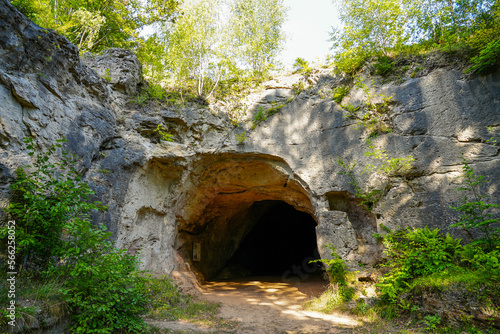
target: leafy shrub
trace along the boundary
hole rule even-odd
[[[248,138],[247,134],[245,131],[240,134],[236,134],[235,132],[235,137],[238,145],[243,144],[244,144],[244,143]]]
[[[357,119],[357,113],[360,109],[360,107],[355,107],[354,105],[350,104],[346,105],[341,105],[341,106],[345,111],[342,115],[346,118],[353,119]]]
[[[375,73],[376,75],[380,75],[385,77],[391,73],[393,71],[395,63],[392,59],[386,56],[378,57],[378,61],[374,64],[375,70],[376,68]]]
[[[366,53],[359,48],[351,48],[341,53],[335,54],[335,72],[340,73],[344,73],[348,75],[354,75],[363,65],[368,57]]]
[[[473,242],[476,244],[480,244],[490,251],[500,244],[500,228],[493,228],[492,225],[500,223],[500,218],[491,210],[498,208],[498,204],[487,204],[482,200],[488,196],[480,194],[480,188],[481,184],[485,183],[484,176],[480,175],[475,175],[473,169],[464,157],[462,161],[463,167],[462,186],[457,189],[465,194],[459,206],[451,206],[455,211],[459,212],[460,216],[459,221],[451,226],[460,227],[468,232],[472,229],[476,229],[482,232],[483,236]]]
[[[111,74],[111,70],[110,69],[106,69],[105,72],[105,73],[103,77],[107,82],[111,82],[112,80]]]
[[[302,80],[294,84],[293,85],[293,91],[294,95],[298,95],[307,88],[305,83]]]
[[[308,301],[305,305],[306,308],[321,312],[328,313],[332,312],[340,306],[349,301],[352,300],[355,294],[355,288],[335,283],[330,285],[326,291],[325,291],[319,296]]]
[[[67,227],[68,234],[74,237],[68,243],[68,247],[64,254],[66,261],[66,266],[57,269],[68,278],[67,279],[62,290],[66,300],[73,308],[72,323],[72,333],[115,333],[121,331],[125,331],[129,333],[143,333],[146,327],[140,315],[144,310],[146,302],[145,280],[136,269],[139,261],[137,257],[125,254],[125,250],[115,249],[109,240],[111,233],[105,232],[105,227],[96,228],[92,226],[88,220],[74,219]]]
[[[486,72],[486,70],[492,67],[500,62],[500,39],[489,42],[482,50],[481,50],[479,54],[471,59],[473,65],[466,71],[470,72],[474,71],[479,73]]]
[[[364,152],[365,156],[374,158],[382,161],[382,164],[377,168],[372,165],[365,166],[365,170],[371,171],[375,170],[378,172],[382,172],[389,176],[405,176],[408,171],[412,169],[412,163],[416,160],[411,155],[399,158],[389,158],[389,157],[385,150],[375,148],[375,144],[373,144],[372,139],[368,138],[367,141],[370,151],[368,152]]]
[[[348,275],[347,267],[344,260],[336,252],[336,247],[330,243],[325,246],[331,250],[331,259],[319,259],[311,261],[309,263],[320,262],[326,265],[326,271],[329,277],[332,284],[338,284],[343,286],[347,285],[346,279],[347,273]]]
[[[462,250],[461,239],[455,239],[448,234],[444,236],[440,234],[439,229],[430,229],[426,227],[423,229],[405,229],[389,233],[383,236],[383,243],[385,247],[385,252],[389,258],[386,266],[390,268],[390,272],[383,276],[377,286],[381,294],[382,299],[392,302],[395,302],[400,294],[409,287],[408,283],[415,278],[446,270],[457,265],[459,253]]]
[[[306,76],[310,74],[311,70],[309,63],[309,62],[302,58],[298,57],[295,61],[293,65],[294,72],[297,73],[301,73],[306,75]]]
[[[282,104],[276,105],[268,109],[264,110],[263,107],[260,107],[257,113],[254,114],[253,123],[252,127],[253,129],[257,127],[261,122],[265,121],[271,116],[277,113],[284,107],[294,99],[292,98],[286,101],[286,102]]]
[[[255,114],[253,119],[253,123],[254,123],[253,127],[255,127],[259,124],[264,121],[268,118],[265,112],[264,111],[263,107],[260,107],[258,111]]]
[[[39,267],[30,267],[38,272],[44,268],[42,279],[52,279],[64,282],[60,290],[66,302],[72,309],[73,318],[72,325],[72,333],[89,333],[144,332],[145,326],[139,315],[144,311],[145,300],[144,281],[137,269],[138,259],[114,248],[109,239],[112,233],[107,233],[104,226],[96,227],[89,222],[89,214],[91,210],[104,209],[100,202],[87,202],[94,193],[77,172],[75,159],[70,158],[68,152],[63,152],[58,162],[53,162],[57,150],[65,140],[60,140],[45,152],[36,152],[32,138],[24,138],[29,154],[35,158],[34,169],[29,175],[21,167],[16,171],[17,177],[12,185],[15,195],[7,211],[17,222],[16,234],[19,254],[24,255],[24,262],[35,262]]]
[[[156,129],[153,132],[157,134],[159,136],[159,140],[161,143],[162,139],[164,141],[173,142],[173,135],[165,131],[164,125],[158,124]]]
[[[166,97],[166,93],[164,89],[158,84],[150,84],[147,89],[147,92],[150,98],[153,99],[161,100],[165,98]]]
[[[441,317],[440,317],[436,315],[429,315],[424,318],[424,322],[426,326],[425,329],[428,331],[436,331],[441,322]]]
[[[336,103],[340,104],[345,96],[348,94],[349,94],[351,88],[348,86],[339,86],[334,89],[333,95],[333,99]]]
[[[73,218],[88,214],[91,210],[103,208],[101,202],[88,202],[93,192],[87,184],[83,182],[76,169],[76,160],[64,151],[58,162],[51,162],[64,140],[59,140],[48,148],[46,152],[37,152],[32,138],[24,138],[29,153],[35,160],[33,173],[27,174],[22,166],[16,170],[16,178],[11,186],[14,194],[12,201],[6,210],[16,222],[16,248],[17,256],[24,260],[15,262],[20,265],[30,259],[32,265],[38,266],[42,269],[46,269],[55,256],[60,256],[63,249],[63,242],[61,236],[67,222]],[[0,232],[4,238],[7,233],[7,228],[3,227]]]
[[[31,20],[35,21],[40,11],[38,7],[36,2],[32,0],[11,0],[11,4],[28,18]]]

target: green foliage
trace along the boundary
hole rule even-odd
[[[167,80],[176,85],[194,88],[198,95],[208,98],[214,94],[221,95],[230,85],[226,85],[217,93],[219,85],[226,81],[246,81],[246,79],[261,79],[266,77],[271,69],[277,65],[277,53],[282,47],[284,41],[282,27],[284,20],[286,8],[282,6],[282,0],[265,1],[261,0],[243,1],[239,0],[225,1],[216,0],[204,1],[196,0],[183,3],[181,7],[183,15],[179,17],[175,23],[162,26],[161,32],[145,42],[142,48],[162,54],[164,61],[152,59],[154,72],[161,78],[161,69],[167,69],[172,76]],[[164,52],[159,46],[164,45]],[[151,58],[144,52],[145,57]]]
[[[345,262],[336,252],[336,248],[333,244],[328,244],[324,247],[331,249],[331,259],[319,259],[308,262],[311,263],[320,262],[326,265],[326,271],[329,277],[332,284],[338,284],[342,286],[347,286],[346,278],[348,273],[347,268]]]
[[[12,186],[15,195],[7,211],[16,221],[17,252],[25,259],[16,263],[28,262],[31,271],[25,271],[24,275],[41,276],[45,280],[63,282],[59,290],[65,303],[72,309],[72,333],[106,333],[127,332],[144,333],[145,325],[140,315],[145,304],[144,292],[144,281],[137,270],[138,258],[125,254],[125,250],[117,250],[109,240],[111,233],[107,233],[104,226],[96,227],[89,222],[90,211],[104,208],[99,202],[88,202],[93,192],[76,171],[76,160],[63,151],[57,160],[56,154],[64,139],[49,147],[46,152],[37,152],[32,138],[24,138],[29,154],[34,160],[33,166],[25,166],[33,170],[29,175],[20,167],[16,172],[17,176]],[[5,227],[1,232],[5,236]]]
[[[299,58],[296,58],[294,63],[292,66],[295,74],[296,73],[303,73],[301,74],[309,75],[311,71],[311,68],[309,62],[302,58],[298,57]]]
[[[336,50],[335,61],[337,71],[352,75],[359,70],[367,58],[378,57],[379,61],[375,66],[377,75],[388,76],[393,68],[392,62],[386,57],[408,52],[416,54],[436,50],[468,53],[467,57],[471,58],[472,65],[469,71],[484,72],[498,63],[500,50],[498,40],[500,23],[500,8],[497,1],[491,0],[456,1],[442,0],[384,0],[372,1],[350,0],[335,0],[340,8],[340,18],[344,26],[341,30],[331,31],[332,48]],[[414,71],[410,77],[415,77],[418,71]]]
[[[355,288],[344,285],[334,284],[329,285],[327,290],[323,292],[320,296],[312,299],[306,302],[305,307],[312,310],[326,313],[330,313],[354,298]]]
[[[282,27],[285,21],[287,8],[283,0],[234,0],[231,5],[231,12],[232,16],[229,23],[229,28],[232,52],[237,54],[240,61],[251,71],[254,76],[265,77],[270,70],[277,65],[277,60],[278,52],[282,50],[285,37]]]
[[[407,39],[403,29],[408,16],[402,1],[396,0],[364,1],[358,0],[336,0],[339,5],[340,18],[344,25],[343,30],[333,30],[331,34],[331,39],[334,43],[333,47],[339,49],[336,58],[336,64],[340,71],[351,74],[355,72],[369,55],[375,55],[382,54],[386,56],[390,49],[400,47]]]
[[[82,53],[87,51],[98,52],[108,48],[115,47],[129,48],[135,46],[140,38],[138,33],[144,26],[160,22],[167,22],[173,18],[178,8],[178,2],[174,0],[155,0],[141,1],[133,0],[125,2],[116,0],[96,0],[91,2],[83,0],[61,0],[57,1],[45,0],[29,0],[30,8],[35,8],[30,18],[43,27],[53,29],[67,37],[71,42],[79,47]]]
[[[32,20],[36,19],[37,16],[40,10],[36,0],[10,0],[11,4],[22,13],[27,17]]]
[[[293,91],[294,95],[298,95],[307,88],[305,82],[301,80],[291,86],[293,87]]]
[[[149,97],[149,98],[153,99],[160,100],[164,99],[166,97],[166,93],[162,86],[161,85],[152,83],[154,84],[149,84],[146,91]]]
[[[413,71],[410,75],[411,78],[414,78],[418,73],[418,72],[422,70],[422,67],[418,66],[416,66]]]
[[[375,144],[373,144],[371,139],[366,140],[368,141],[370,152],[364,152],[365,155],[381,161],[381,164],[377,167],[371,164],[364,167],[362,173],[368,172],[371,173],[373,172],[382,173],[390,177],[401,176],[405,178],[407,174],[412,168],[412,164],[415,160],[412,155],[399,158],[390,158],[384,150],[375,148]],[[349,164],[345,162],[341,157],[338,157],[337,163],[341,169],[338,174],[345,175],[349,178],[349,184],[353,186],[356,198],[361,200],[360,205],[364,205],[370,212],[384,194],[384,189],[371,189],[368,191],[364,191],[354,173],[354,169],[356,166],[356,162]]]
[[[392,98],[392,96],[386,96],[382,94],[375,95],[364,82],[361,80],[356,83],[356,86],[363,90],[367,97],[366,101],[363,102],[363,105],[365,113],[361,117],[357,115],[361,107],[355,107],[350,104],[341,106],[347,111],[343,114],[347,118],[358,119],[360,125],[367,129],[369,133],[369,138],[379,134],[391,132],[392,130],[388,115]]]
[[[436,331],[441,322],[441,317],[440,317],[436,315],[428,315],[424,318],[424,322],[426,326],[425,329],[425,330],[434,332],[435,331]]]
[[[66,260],[64,267],[56,267],[52,270],[59,275],[63,274],[67,279],[62,290],[66,300],[72,307],[74,312],[72,316],[72,333],[115,333],[119,331],[125,331],[131,333],[143,333],[146,327],[140,315],[144,310],[146,304],[145,289],[145,280],[136,269],[139,261],[137,257],[125,254],[125,250],[117,250],[109,240],[111,233],[105,232],[105,227],[96,228],[92,226],[88,220],[78,219],[73,219],[66,228],[69,235],[74,237],[69,241],[63,256]]]
[[[220,13],[220,2],[216,0],[209,1],[192,1],[183,3],[182,7],[183,15],[178,19],[173,28],[166,31],[167,35],[168,51],[167,56],[169,67],[172,70],[176,84],[189,81],[194,76],[196,83],[196,91],[199,96],[207,95],[210,96],[213,92],[222,74],[222,60],[226,56],[219,51],[225,51],[223,29],[220,24],[221,20]],[[208,80],[210,78],[217,78],[215,82]]]
[[[448,234],[444,236],[440,234],[439,229],[430,229],[426,227],[423,229],[412,229],[410,228],[389,233],[383,236],[383,243],[385,247],[385,253],[390,257],[386,265],[391,271],[383,276],[377,286],[383,299],[390,302],[396,302],[402,292],[408,288],[408,284],[415,278],[430,275],[436,272],[441,272],[454,267],[458,262],[458,257],[462,248],[460,239],[455,239]]]
[[[481,50],[479,54],[471,59],[472,65],[467,71],[474,71],[479,73],[486,72],[486,70],[499,63],[500,61],[500,38],[489,43]]]
[[[375,74],[380,75],[385,77],[386,76],[392,72],[395,64],[390,57],[384,56],[380,57],[378,57],[377,61],[374,65],[375,69]]]
[[[496,139],[492,136],[492,137],[487,140],[486,139],[486,143],[492,144],[495,145],[497,144],[498,140]],[[493,135],[495,131],[494,131],[493,127],[487,127],[487,129],[488,133]]]
[[[361,200],[359,205],[364,205],[368,211],[371,211],[376,204],[380,199],[383,194],[382,190],[376,189],[372,189],[368,191],[363,191],[359,182],[354,174],[354,169],[356,165],[356,161],[350,164],[345,163],[341,157],[338,157],[338,163],[341,168],[339,174],[346,175],[349,179],[349,183],[354,187],[356,199],[357,198]]]
[[[500,223],[500,219],[492,210],[498,208],[498,204],[487,204],[482,200],[488,196],[480,194],[480,189],[481,185],[487,182],[482,175],[475,175],[473,169],[464,157],[462,161],[463,167],[462,185],[457,189],[465,194],[459,205],[450,207],[460,214],[459,222],[450,225],[460,227],[470,233],[469,231],[475,229],[479,230],[484,235],[480,238],[475,240],[474,243],[483,245],[489,251],[493,250],[495,246],[500,245],[500,228],[493,228],[492,225]]]
[[[159,137],[160,142],[162,141],[160,140],[171,142],[173,142],[173,135],[165,131],[164,125],[158,124],[156,129],[153,132],[157,134]]]
[[[267,120],[267,116],[264,111],[263,107],[260,107],[258,111],[255,114],[253,120],[253,126],[254,128],[259,124],[264,121]]]
[[[245,131],[240,134],[236,134],[235,132],[235,136],[237,143],[238,144],[240,145],[245,143],[245,142],[248,138],[247,133]]]
[[[336,103],[340,104],[345,96],[348,95],[351,89],[350,86],[339,86],[334,89],[333,95],[333,99]]]
[[[371,139],[367,139],[370,151],[363,153],[367,156],[382,161],[382,164],[377,168],[372,165],[365,166],[365,170],[371,171],[375,170],[378,172],[382,172],[389,176],[405,176],[412,168],[412,162],[415,161],[414,157],[410,155],[405,157],[397,158],[389,158],[389,157],[385,150],[380,149],[376,148],[374,144]]]
[[[284,107],[293,100],[293,98],[288,100],[285,103],[276,105],[273,107],[269,108],[265,110],[261,106],[259,109],[254,115],[252,129],[256,128],[261,122],[265,121],[271,116],[277,113]]]
[[[353,119],[357,119],[357,113],[360,109],[360,107],[355,107],[354,105],[350,104],[346,105],[341,105],[342,109],[346,110],[345,111],[342,115],[346,118]]]
[[[111,77],[111,73],[110,69],[106,69],[105,72],[105,74],[103,78],[108,82],[111,82],[112,78]]]
[[[335,70],[333,70],[337,73],[344,73],[348,75],[353,75],[362,67],[365,62],[369,57],[369,55],[366,50],[361,47],[353,47],[340,51],[335,54],[334,58]],[[335,38],[333,33],[332,35],[332,40]]]
[[[102,205],[98,202],[88,202],[93,192],[77,172],[77,162],[74,156],[70,156],[67,152],[63,152],[58,162],[54,162],[57,152],[64,140],[59,140],[48,148],[46,152],[38,152],[32,138],[25,138],[24,141],[27,145],[28,153],[34,160],[33,166],[34,172],[27,173],[23,167],[19,167],[16,171],[16,178],[11,187],[14,197],[11,203],[5,211],[11,215],[16,221],[16,250],[18,258],[23,260],[16,262],[19,266],[28,259],[32,259],[32,263],[44,269],[54,260],[53,256],[60,256],[63,249],[63,243],[61,235],[68,221],[75,218],[85,216],[92,210],[101,209]],[[0,235],[5,237],[8,229],[4,226],[0,231]]]

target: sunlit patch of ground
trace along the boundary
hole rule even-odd
[[[262,277],[229,281],[208,282],[202,286],[204,299],[221,303],[221,316],[241,323],[236,333],[346,333],[350,330],[361,325],[354,317],[343,314],[325,314],[317,312],[304,310],[302,306],[305,301],[322,293],[326,287],[327,282],[319,278],[315,278],[304,282],[281,282],[278,277]]]

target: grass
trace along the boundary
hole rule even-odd
[[[63,281],[56,279],[49,279],[43,281],[29,277],[18,276],[16,279],[16,300],[17,304],[16,313],[16,317],[19,323],[28,325],[33,322],[37,318],[49,318],[62,319],[69,315],[69,306],[64,299],[64,297],[60,291],[63,285]],[[7,292],[9,284],[3,279],[0,284],[0,292],[1,296],[0,303],[2,310],[6,310],[9,301]],[[8,319],[2,316],[0,323],[0,328],[5,327]]]
[[[155,320],[163,320],[170,321],[183,320],[205,327],[215,328],[219,330],[226,329],[232,329],[237,323],[225,320],[218,316],[218,311],[221,304],[199,300],[194,296],[182,294],[172,280],[164,277],[160,278],[152,278],[149,279],[148,293],[150,302],[147,308],[146,317]]]
[[[479,328],[469,322],[465,321],[456,327],[451,327],[441,322],[441,318],[436,315],[420,314],[418,306],[411,307],[413,299],[418,300],[420,295],[425,295],[433,291],[444,292],[448,291],[458,294],[465,293],[472,296],[476,296],[481,302],[481,308],[489,310],[491,314],[498,316],[500,311],[493,300],[500,298],[500,285],[487,278],[485,273],[481,274],[474,270],[460,267],[450,269],[414,279],[410,284],[404,297],[410,298],[407,309],[400,305],[387,304],[377,300],[374,305],[367,305],[359,296],[362,291],[353,280],[349,280],[349,286],[332,285],[321,295],[306,302],[303,307],[310,310],[325,313],[343,312],[358,316],[363,325],[354,329],[351,333],[368,333],[372,334],[381,333],[402,333],[483,334],[497,333],[495,328]]]
[[[235,322],[225,320],[218,316],[219,304],[199,300],[193,296],[182,294],[171,279],[149,277],[148,282],[148,296],[149,303],[145,310],[144,317],[155,320],[174,321],[179,320],[191,322],[202,327],[212,328],[216,330],[230,330],[237,326]],[[70,315],[71,311],[60,290],[65,282],[57,278],[45,280],[36,279],[20,276],[17,280],[17,292],[16,299],[18,304],[16,317],[20,318],[20,322],[29,325],[37,318],[42,321],[51,317],[62,319]],[[8,286],[4,279],[0,283],[0,307],[5,310],[9,302],[7,295]],[[151,327],[148,333],[169,333],[161,329]],[[0,329],[5,329],[7,318],[3,317],[0,323]]]

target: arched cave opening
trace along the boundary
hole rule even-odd
[[[308,263],[312,260],[319,259],[315,228],[317,223],[310,214],[299,211],[292,206],[282,201],[272,200],[254,202],[250,210],[258,214],[252,214],[255,218],[239,245],[217,276],[218,279],[257,276],[279,276],[282,280],[293,279],[305,279],[322,272],[322,265],[318,263]]]

